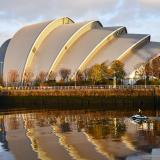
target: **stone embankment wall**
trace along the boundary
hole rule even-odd
[[[18,90],[12,89],[8,90],[2,89],[4,90],[0,90],[0,95],[3,96],[82,96],[80,97],[87,96],[156,96],[160,96],[160,88],[144,89],[80,89],[76,88],[78,89],[57,89],[59,90],[54,89],[50,90],[51,89],[46,89],[28,90]]]
[[[28,90],[4,89],[0,91],[0,108],[4,109],[9,108],[15,108],[20,107],[29,109],[34,107],[37,108],[47,108],[49,107],[57,109],[92,109],[96,108],[101,109],[122,110],[126,109],[127,110],[138,110],[138,108],[145,110],[155,110],[160,109],[160,88],[144,89],[80,89],[76,88],[76,89],[48,89]]]

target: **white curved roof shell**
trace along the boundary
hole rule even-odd
[[[18,72],[22,74],[24,66],[26,62],[28,55],[33,44],[38,36],[42,31],[50,22],[49,20],[48,22],[36,24],[35,25],[27,26],[23,28],[15,34],[15,35],[11,41],[8,47],[5,58],[4,63],[4,77],[5,75],[9,73],[8,72],[13,69],[18,71]]]
[[[61,26],[56,29],[52,32],[50,34],[45,40],[38,50],[36,55],[33,60],[31,68],[33,69],[33,73],[36,75],[39,74],[40,71],[49,72],[50,69],[54,61],[55,61],[61,50],[64,46],[67,47],[67,45],[66,44],[69,39],[80,30],[83,26],[87,24],[89,22],[84,22],[86,23],[67,24]]]
[[[51,31],[64,24],[73,23],[74,23],[71,19],[67,18],[61,18],[61,19],[50,21],[45,22],[27,26],[18,31],[14,36],[8,46],[5,57],[4,64],[3,76],[6,77],[7,77],[10,70],[17,70],[20,76],[22,77],[26,68],[26,64],[28,60],[30,54],[32,54],[31,51],[31,50],[34,45],[37,40],[37,39],[41,38],[42,40],[41,39],[42,42],[49,33],[47,33],[48,29]],[[46,31],[44,36],[43,32]],[[32,49],[35,49],[36,51],[36,47]],[[34,50],[32,51],[34,55]],[[32,60],[30,59],[29,59],[30,61]],[[51,27],[49,26],[52,25]],[[57,22],[58,20],[58,24]]]
[[[62,68],[66,68],[71,69],[73,76],[77,70],[83,70],[95,64],[99,64],[105,62],[110,63],[115,60],[121,60],[125,64],[125,68],[128,76],[132,74],[135,70],[135,66],[140,63],[145,62],[152,58],[160,52],[160,43],[156,42],[150,42],[150,35],[136,34],[128,34],[125,27],[103,27],[100,22],[96,21],[83,22],[79,23],[75,23],[69,18],[65,17],[59,19],[36,24],[24,27],[16,33],[9,43],[7,50],[3,51],[0,56],[4,57],[3,77],[5,81],[10,70],[17,70],[22,80],[23,80],[25,71],[29,68],[33,71],[35,77],[42,71],[47,72],[48,74],[52,71],[57,72]]]
[[[101,49],[91,60],[87,65],[87,67],[90,67],[94,65],[95,64],[100,64],[106,61],[107,61],[108,65],[109,64],[120,57],[122,54],[135,44],[142,40],[147,35],[133,34],[125,34],[119,37],[116,37]]]
[[[83,63],[83,62],[88,55],[94,48],[96,46],[106,37],[110,35],[113,32],[120,28],[121,27],[112,27],[114,28],[109,28],[93,29],[88,32],[84,35],[67,51],[56,70],[54,70],[58,72],[61,68],[67,68],[71,69],[73,75],[76,72],[81,63]],[[74,64],[73,62],[74,59]]]
[[[131,51],[127,56],[120,60],[125,64],[125,70],[127,74],[130,78],[133,78],[134,76],[134,72],[137,68],[139,65],[140,64],[146,63],[146,62],[155,57],[160,53],[160,43],[158,42],[151,42],[147,44],[146,45],[141,47],[141,48]]]

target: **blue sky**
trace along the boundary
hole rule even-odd
[[[33,1],[25,0],[0,0],[0,45],[7,39],[12,37],[17,30],[26,25],[42,21],[49,20],[61,17],[67,16],[77,22],[91,20],[97,20],[101,21],[104,26],[114,26],[118,25],[127,27],[129,33],[147,33],[152,35],[152,41],[160,41],[160,0],[31,0]]]

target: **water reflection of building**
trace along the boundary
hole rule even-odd
[[[38,158],[43,160],[62,159],[70,159],[69,155],[68,155],[67,151],[63,150],[65,149],[59,145],[58,139],[53,133],[52,129],[51,124],[55,122],[55,119],[42,114],[25,114],[24,113],[23,118],[27,132],[26,134],[30,141],[33,149],[37,154]]]
[[[77,115],[77,116],[61,114],[61,115],[55,117],[54,114],[50,117],[54,117],[53,129],[57,128],[56,129],[55,133],[59,139],[60,142],[63,147],[69,152],[71,156],[75,156],[79,158],[83,155],[85,155],[84,154],[77,141],[77,144],[73,143],[75,141],[81,140],[81,142],[86,141],[86,139],[82,140],[81,138],[83,137],[81,133],[77,137],[77,131],[82,131],[88,140],[92,138],[92,142],[89,140],[89,144],[90,143],[95,146],[98,151],[103,155],[106,155],[112,157],[124,157],[132,153],[136,153],[136,148],[139,148],[134,143],[134,139],[131,134],[126,133],[126,127],[125,120],[120,118],[109,118],[106,116],[101,116],[93,114],[87,114]],[[141,130],[143,130],[147,127],[144,124],[142,127],[141,125]],[[138,128],[134,128],[134,132],[136,133]],[[121,150],[116,147],[120,146]],[[102,154],[102,152],[104,153],[106,154]]]
[[[5,151],[9,151],[8,144],[8,142],[6,138],[6,134],[4,122],[4,116],[1,116],[0,119],[0,140],[1,146]]]
[[[22,116],[17,114],[18,115],[6,115],[4,118],[5,125],[6,131],[7,133],[6,138],[8,141],[8,146],[13,155],[14,155],[15,159],[20,160],[26,160],[31,159],[36,160],[36,156],[30,146],[30,143],[27,137],[26,136],[26,130],[25,130],[23,121]]]
[[[123,121],[123,120],[113,118],[108,119],[107,117],[99,117],[89,115],[89,116],[80,117],[80,116],[75,117],[75,119],[70,118],[70,122],[71,128],[75,128],[78,130],[74,131],[74,130],[68,134],[60,133],[61,129],[57,130],[61,142],[65,147],[70,146],[70,150],[74,151],[74,153],[77,153],[73,147],[74,146],[79,151],[80,149],[78,145],[73,142],[81,140],[82,143],[82,133],[86,136],[85,141],[86,141],[86,138],[87,138],[87,141],[95,147],[96,151],[103,155],[105,157],[114,159],[114,155],[117,156],[124,155],[121,153],[128,154],[133,153],[135,150],[134,151],[129,149],[127,151],[127,146],[121,142],[118,143],[118,145],[117,145],[117,141],[113,142],[112,140],[113,138],[117,140],[119,138],[124,134],[125,130],[125,125]],[[84,155],[84,150],[83,152],[81,148],[81,151],[78,156],[83,155]],[[122,150],[120,150],[116,146],[121,146]],[[76,120],[76,123],[77,127],[73,126],[73,125]],[[76,131],[77,131],[81,131],[83,132],[81,133],[76,133]],[[113,147],[107,147],[109,143]],[[114,148],[117,148],[117,151],[112,151],[116,149]],[[77,134],[81,135],[78,138]],[[85,146],[86,146],[86,142],[85,142]],[[110,149],[108,148],[112,148],[112,150]],[[94,150],[92,153],[95,152]],[[125,151],[125,152],[122,151],[126,150]]]
[[[131,122],[128,118],[128,121],[126,121],[127,130],[127,134],[130,135],[130,139],[132,139],[132,143],[133,141],[137,149],[138,150],[149,153],[152,151],[152,148],[159,148],[160,146],[160,137],[158,135],[160,132],[160,128],[156,126],[158,125],[156,124],[160,124],[156,121],[153,121],[151,120],[147,122],[141,123],[140,124]]]
[[[124,157],[127,155],[135,152],[135,150],[131,150],[122,140],[121,142],[121,137],[124,133],[126,129],[125,125],[123,121],[123,120],[115,118],[107,118],[105,119],[97,119],[99,120],[94,119],[94,121],[91,121],[87,127],[84,133],[89,141],[95,146],[96,150],[107,158],[110,159],[114,159],[122,157]]]
[[[51,111],[47,112],[32,113],[12,115],[5,116],[5,126],[7,133],[8,145],[13,153],[17,159],[23,158],[19,156],[17,151],[13,148],[13,144],[19,145],[19,150],[21,150],[20,146],[24,145],[25,146],[26,154],[34,154],[36,158],[43,159],[47,160],[54,159],[73,159],[71,158],[80,159],[111,159],[124,158],[132,154],[137,153],[140,151],[149,152],[149,145],[150,147],[150,151],[155,147],[159,147],[160,141],[159,134],[160,136],[160,123],[154,120],[144,124],[134,124],[129,121],[128,122],[128,118],[120,118],[120,116],[117,117],[111,113],[94,112],[90,112],[66,111]],[[17,142],[19,136],[21,142]],[[25,140],[27,142],[25,145]],[[28,149],[26,146],[27,143]]]
[[[66,149],[71,157],[73,157],[73,159],[94,159],[92,160],[103,159],[101,160],[105,159],[105,157],[97,152],[94,148],[94,147],[91,143],[87,141],[86,136],[81,132],[79,132],[80,128],[78,126],[77,121],[79,118],[70,116],[72,117],[59,117],[57,121],[59,123],[54,124],[53,127],[54,132],[57,137],[59,137],[59,141],[62,146]],[[66,124],[64,123],[68,124],[69,122],[70,126],[66,128],[69,128],[68,131],[63,132],[62,127],[61,129],[62,124]],[[90,154],[91,153],[93,154]]]

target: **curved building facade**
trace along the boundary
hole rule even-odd
[[[99,21],[91,21],[76,23],[68,17],[62,18],[32,25],[26,26],[18,31],[11,40],[6,41],[1,47],[0,50],[1,75],[6,82],[8,75],[11,70],[17,70],[22,82],[24,79],[26,70],[31,70],[35,77],[41,72],[45,72],[49,75],[50,72],[54,72],[58,73],[61,68],[71,69],[72,78],[74,78],[75,73],[79,70],[83,71],[85,69],[95,64],[99,64],[107,61],[110,65],[114,60],[119,60],[123,62],[125,66],[125,70],[128,77],[132,78],[137,65],[141,63],[144,63],[158,55],[160,52],[160,42],[150,42],[150,35],[138,34],[133,34],[127,33],[126,27],[121,26],[107,27],[103,27]]]
[[[3,72],[4,60],[6,52],[7,49],[10,42],[10,39],[8,39],[8,40],[4,42],[0,48],[0,76],[2,77],[3,76]]]

